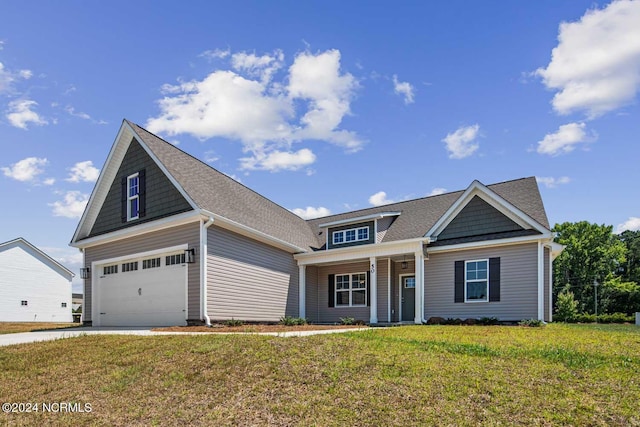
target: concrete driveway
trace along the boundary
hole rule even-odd
[[[152,331],[151,328],[117,327],[110,328],[90,327],[79,327],[66,329],[7,334],[0,335],[0,346],[4,346],[53,340],[88,335],[130,335],[149,336],[172,335],[212,335],[212,333],[204,332],[166,332]],[[243,333],[216,333],[219,334],[235,334],[258,335],[264,335],[284,337],[305,336],[324,334],[339,333],[367,330],[373,330],[370,328],[353,328],[349,329],[333,329],[283,332]]]

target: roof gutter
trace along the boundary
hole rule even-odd
[[[214,222],[214,218],[210,216],[207,221],[201,219],[200,236],[200,281],[202,304],[201,302],[202,312],[202,316],[206,322],[206,326],[211,327],[211,320],[208,314],[207,295],[207,258],[208,250],[207,246],[208,236],[207,230]]]
[[[225,228],[237,233],[279,248],[292,253],[301,253],[308,252],[308,250],[279,239],[257,230],[211,212],[203,209],[199,211],[203,215],[215,220],[222,228]]]

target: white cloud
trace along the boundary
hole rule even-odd
[[[478,138],[480,126],[477,124],[471,126],[461,127],[452,133],[450,133],[441,141],[445,142],[446,148],[449,153],[449,158],[456,159],[461,159],[472,155],[479,148],[479,144],[474,141]]]
[[[443,194],[447,191],[445,188],[435,187],[428,195],[427,193],[427,197],[434,196],[438,195]]]
[[[44,166],[48,165],[48,160],[45,158],[30,157],[19,161],[9,167],[4,167],[0,168],[4,174],[6,176],[22,182],[35,182],[37,177],[44,172]]]
[[[317,156],[310,150],[305,148],[296,152],[286,151],[271,151],[267,153],[262,153],[258,152],[251,157],[241,158],[241,169],[246,170],[265,170],[273,172],[284,170],[296,171],[315,162]]]
[[[283,51],[277,50],[271,55],[256,56],[256,55],[252,53],[248,54],[245,52],[234,53],[231,57],[231,63],[233,68],[240,72],[246,72],[249,76],[258,77],[265,82],[269,82],[275,72],[283,66],[284,56]]]
[[[309,206],[304,209],[298,208],[292,209],[292,212],[306,220],[311,219],[327,216],[331,214],[331,212],[328,208],[322,207],[313,207]]]
[[[99,176],[100,170],[94,167],[92,161],[87,161],[79,162],[69,169],[71,172],[66,180],[66,181],[75,183],[82,182],[95,182]]]
[[[230,54],[230,50],[228,49],[224,50],[218,49],[214,49],[216,50],[209,50],[202,52],[199,56],[199,57],[203,57],[210,60],[213,59],[223,59],[229,56]]]
[[[379,206],[388,204],[395,203],[395,201],[387,198],[387,193],[383,191],[380,191],[370,196],[368,200],[371,205],[375,206]]]
[[[70,218],[81,218],[89,198],[89,194],[84,194],[78,191],[68,191],[66,193],[61,201],[57,201],[48,205],[53,208],[53,216],[60,216]]]
[[[0,40],[0,51],[4,49],[4,43],[6,43],[2,40]]]
[[[557,132],[546,135],[542,140],[538,142],[537,152],[541,154],[547,154],[553,156],[569,153],[575,149],[578,144],[594,142],[598,137],[593,131],[590,136],[586,133],[586,123],[570,123],[565,125],[561,125]]]
[[[66,105],[65,110],[69,115],[80,118],[86,120],[91,120],[91,116],[89,114],[82,112],[76,112],[74,108],[75,107],[67,106]]]
[[[40,126],[48,124],[48,122],[31,109],[38,105],[35,101],[27,99],[22,99],[20,100],[16,100],[9,103],[9,112],[6,116],[10,123],[14,126],[26,130],[29,123]]]
[[[341,56],[339,50],[330,50],[316,55],[306,52],[297,55],[293,64],[290,68],[288,92],[291,99],[300,99],[308,101],[308,109],[306,113],[300,120],[302,127],[297,129],[293,136],[295,140],[306,139],[313,139],[327,141],[343,147],[352,153],[362,148],[363,143],[354,132],[337,129],[344,117],[350,113],[350,104],[358,87],[358,81],[349,73],[341,74],[340,69],[340,60]]]
[[[47,179],[43,180],[43,184],[49,186],[53,185],[56,181],[54,178],[45,178]]]
[[[230,55],[232,70],[216,70],[200,81],[179,82],[175,85],[164,85],[161,92],[166,96],[158,102],[161,114],[148,120],[146,126],[151,132],[170,135],[189,134],[203,140],[220,137],[236,140],[242,143],[243,150],[250,155],[240,160],[245,169],[289,170],[293,167],[275,168],[266,167],[264,161],[290,158],[295,154],[299,163],[306,165],[314,155],[309,149],[292,151],[292,145],[303,140],[313,139],[328,142],[342,147],[349,152],[358,151],[364,143],[355,133],[339,127],[344,117],[350,113],[350,105],[358,84],[353,75],[340,71],[340,51],[332,50],[315,54],[303,52],[296,56],[286,75],[281,80],[275,78],[275,72],[284,66],[284,55],[278,50],[272,54],[260,56],[243,52]]]
[[[219,160],[219,156],[213,150],[209,150],[204,153],[204,161],[208,163],[213,163]]]
[[[398,75],[393,75],[394,91],[395,93],[404,97],[404,103],[409,104],[414,102],[414,86],[407,82],[399,82],[397,76]]]
[[[12,93],[14,84],[21,79],[26,80],[32,77],[32,72],[29,70],[19,70],[15,72],[10,70],[6,69],[4,65],[0,61],[0,94],[5,93]]]
[[[536,175],[536,180],[538,183],[543,185],[548,188],[555,188],[559,185],[567,184],[571,181],[569,177],[565,176],[557,178],[553,177],[537,177]]]
[[[551,60],[546,68],[539,68],[535,73],[542,78],[546,87],[557,91],[552,101],[555,111],[562,115],[577,111],[585,111],[590,118],[596,117],[632,102],[640,88],[640,10],[640,2],[622,0],[613,2],[602,9],[590,9],[576,22],[564,22],[560,24],[558,37],[559,43],[553,50]]]
[[[639,231],[640,229],[640,217],[629,217],[629,219],[623,223],[618,225],[617,229],[617,233],[619,234],[627,230],[634,231]]]

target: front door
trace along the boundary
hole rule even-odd
[[[402,294],[401,299],[401,309],[402,321],[413,321],[415,316],[415,276],[411,275],[402,275],[401,278],[401,290]]]

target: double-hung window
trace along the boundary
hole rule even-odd
[[[465,261],[465,302],[484,302],[488,301],[489,281],[489,271],[488,266],[489,262],[487,259],[481,260]]]
[[[335,275],[335,307],[360,306],[366,306],[367,301],[366,298],[367,287],[366,279],[367,281],[366,273],[356,273],[352,274]]]
[[[133,220],[139,218],[139,196],[140,192],[139,177],[139,173],[136,173],[127,177],[127,220]]]

